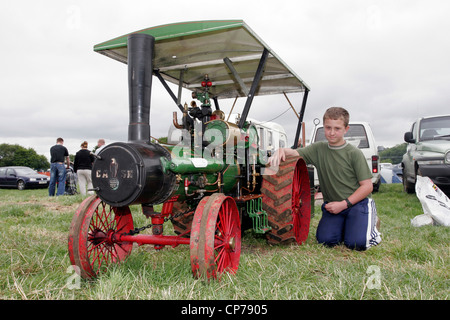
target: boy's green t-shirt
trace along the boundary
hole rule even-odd
[[[329,146],[327,141],[321,141],[304,148],[295,149],[304,159],[308,164],[312,164],[316,167],[324,200],[329,202],[334,201],[341,201],[347,198],[355,192],[359,187],[359,181],[361,181],[372,178],[372,174],[368,166],[365,158],[361,150],[346,142],[343,146],[337,147]]]

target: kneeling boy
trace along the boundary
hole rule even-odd
[[[374,201],[368,197],[374,188],[371,181],[372,175],[362,152],[358,149],[343,139],[349,128],[349,114],[344,108],[332,107],[325,112],[323,119],[326,141],[318,142],[304,148],[295,149],[283,148],[278,149],[269,160],[270,166],[277,166],[288,157],[300,155],[308,164],[312,164],[316,167],[324,200],[322,207],[323,214],[318,226],[316,235],[318,242],[328,246],[334,246],[342,242],[349,248],[359,250],[365,250],[380,243],[381,238],[376,226],[377,214]]]

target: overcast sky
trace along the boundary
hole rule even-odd
[[[314,118],[321,118],[325,109],[331,106],[342,106],[349,110],[351,119],[370,122],[379,146],[391,147],[403,142],[403,135],[417,117],[449,113],[450,107],[450,0],[315,0],[269,1],[265,0],[189,1],[182,0],[160,1],[99,1],[51,0],[45,1],[3,0],[0,12],[1,47],[0,74],[0,143],[20,144],[48,157],[50,147],[54,145],[57,137],[63,137],[70,153],[75,154],[84,140],[88,141],[90,150],[99,138],[105,138],[108,142],[127,141],[128,108],[127,66],[94,52],[93,45],[127,33],[157,25],[186,21],[228,19],[243,19],[255,33],[273,49],[311,88],[305,115],[307,139],[312,131]],[[287,129],[291,143],[295,134],[296,118],[291,110],[277,117],[290,107],[283,95],[272,97],[256,97],[249,117],[265,121],[275,119]],[[158,81],[153,81],[151,113],[151,135],[155,137],[166,136],[176,106]],[[293,94],[288,97],[298,111],[301,105],[302,94]],[[226,113],[231,108],[232,100],[220,104]],[[239,99],[235,111],[241,111],[246,101]],[[183,102],[190,102],[190,95],[184,91]]]

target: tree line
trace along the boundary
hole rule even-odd
[[[0,167],[7,166],[25,166],[30,167],[36,170],[42,170],[44,171],[50,168],[50,164],[44,155],[38,155],[33,148],[26,148],[16,144],[13,145],[4,143],[5,144],[0,144]],[[395,164],[401,162],[403,154],[406,152],[406,142],[395,146],[391,148],[387,148],[379,152],[381,162],[387,162]],[[72,162],[74,156],[70,154]],[[158,139],[163,141],[163,138]]]
[[[385,148],[384,150],[380,151],[379,152],[380,161],[384,163],[389,163],[396,164],[401,163],[403,155],[406,153],[407,143],[402,143],[390,148]]]
[[[12,145],[4,143],[0,145],[0,167],[7,166],[24,166],[32,168],[36,170],[42,170],[44,171],[50,168],[50,164],[47,158],[43,155],[38,155],[33,148],[28,148],[28,149],[17,144]]]

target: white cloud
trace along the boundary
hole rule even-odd
[[[327,107],[337,105],[348,108],[353,120],[365,120],[370,122],[380,145],[391,146],[403,142],[403,134],[414,119],[420,116],[445,113],[449,104],[447,92],[450,82],[450,44],[447,40],[450,23],[446,15],[450,10],[450,3],[443,1],[373,1],[369,0],[335,1],[330,0],[308,1],[229,1],[211,4],[206,16],[198,14],[205,1],[176,1],[156,3],[152,1],[62,1],[28,2],[20,1],[6,1],[0,13],[0,24],[2,35],[0,84],[2,91],[0,102],[0,142],[15,143],[34,148],[40,153],[45,154],[56,138],[62,135],[71,153],[75,153],[82,141],[87,140],[92,148],[99,137],[122,141],[127,140],[128,112],[127,72],[126,66],[93,52],[93,45],[123,34],[148,27],[172,22],[211,19],[243,19],[311,88],[305,118],[308,137],[314,117],[320,118]],[[176,106],[155,78],[153,82],[151,114],[152,136],[166,136]],[[249,115],[265,121],[276,117],[290,106],[282,95],[274,98],[257,98]],[[288,131],[292,142],[297,119],[291,111],[277,119]],[[298,110],[301,105],[301,95],[292,95],[291,100]],[[220,104],[228,112],[233,101],[225,101]],[[240,100],[236,108],[243,108],[244,101]],[[184,93],[184,99],[189,100],[189,93]]]

